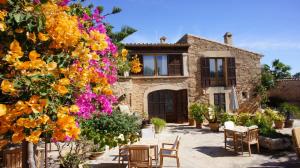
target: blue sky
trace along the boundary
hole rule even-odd
[[[264,54],[262,63],[270,64],[274,59],[278,58],[285,63],[292,67],[292,73],[300,72],[300,0],[202,0],[87,0],[87,3],[92,3],[95,5],[103,5],[108,13],[113,6],[121,7],[123,11],[117,15],[109,16],[106,20],[118,29],[123,25],[128,25],[138,30],[135,34],[127,38],[124,42],[159,42],[159,38],[164,35],[168,38],[167,42],[175,42],[182,36],[187,33],[196,35],[220,42],[223,42],[223,36],[226,31],[233,33],[233,42],[235,46]]]

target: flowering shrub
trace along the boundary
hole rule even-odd
[[[126,144],[130,142],[134,142],[138,139],[141,126],[141,124],[136,116],[126,114],[119,111],[114,111],[111,115],[103,114],[99,116],[93,116],[93,119],[81,123],[82,131],[82,136],[89,140],[93,141],[94,144],[98,144],[100,149],[106,145],[110,147],[114,147],[120,144]]]
[[[2,90],[0,109],[0,134],[5,136],[7,141],[14,143],[20,143],[25,140],[37,144],[42,137],[47,141],[70,141],[79,138],[80,131],[79,121],[90,119],[96,113],[102,113],[111,114],[113,105],[116,101],[110,86],[116,82],[117,76],[116,60],[118,56],[118,49],[107,33],[111,34],[111,30],[107,31],[100,8],[83,7],[80,3],[69,4],[68,0],[9,0],[0,1],[0,54],[1,58],[0,65],[1,90]]]

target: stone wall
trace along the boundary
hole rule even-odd
[[[125,93],[127,96],[125,103],[130,105],[132,111],[139,112],[145,117],[147,117],[147,94],[153,91],[166,89],[175,90],[187,89],[188,95],[188,102],[191,103],[196,101],[213,104],[213,93],[225,93],[226,97],[226,109],[230,112],[230,101],[231,87],[218,87],[202,88],[201,85],[200,57],[235,57],[236,61],[236,71],[237,85],[238,101],[240,104],[247,100],[252,98],[253,96],[254,89],[259,82],[260,76],[260,55],[233,47],[197,37],[192,35],[186,35],[178,41],[181,43],[186,43],[190,44],[187,54],[182,54],[187,57],[187,64],[188,68],[186,69],[185,76],[179,77],[138,77],[120,78],[118,84],[114,86],[116,91],[121,96],[120,92]]]
[[[212,103],[211,97],[212,91],[211,93],[209,88],[205,90],[201,87],[200,83],[201,79],[200,60],[201,57],[235,57],[236,61],[236,69],[237,87],[238,101],[240,104],[248,99],[253,97],[254,90],[256,86],[260,81],[260,60],[261,56],[255,53],[249,52],[227,45],[221,44],[208,40],[204,39],[191,35],[186,35],[178,42],[186,42],[191,44],[188,52],[189,72],[190,77],[188,80],[190,92],[190,100],[193,101],[209,102]],[[218,87],[217,89],[221,92],[228,93],[231,88],[222,88]],[[230,101],[228,101],[226,105],[230,107]],[[242,95],[243,91],[246,97]]]
[[[128,104],[133,112],[137,112],[144,116],[145,117],[147,117],[148,104],[147,103],[147,97],[149,93],[158,90],[162,90],[166,89],[171,90],[177,90],[188,89],[188,85],[187,81],[188,77],[152,77],[154,78],[148,77],[131,77],[125,78],[121,77],[118,82],[114,87],[114,89],[117,94],[118,95],[122,95],[119,93],[126,94],[126,98],[124,102],[122,103],[127,104]]]
[[[270,97],[277,97],[291,103],[296,104],[300,106],[300,80],[299,78],[297,79],[286,79],[277,81],[277,87],[271,90],[270,93]]]

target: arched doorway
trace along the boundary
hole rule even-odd
[[[153,117],[158,117],[164,119],[168,122],[173,122],[180,123],[185,122],[188,120],[187,101],[187,91],[185,88],[184,90],[180,90],[176,91],[172,90],[160,90],[152,92],[148,94],[148,108],[149,120]]]

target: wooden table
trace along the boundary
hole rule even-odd
[[[234,148],[235,152],[239,153],[238,152],[237,145],[238,141],[237,140],[239,136],[241,140],[240,143],[241,141],[242,155],[243,153],[243,138],[246,133],[247,133],[248,129],[248,127],[242,126],[236,126],[233,128],[227,128],[226,131],[229,131],[233,133]]]

